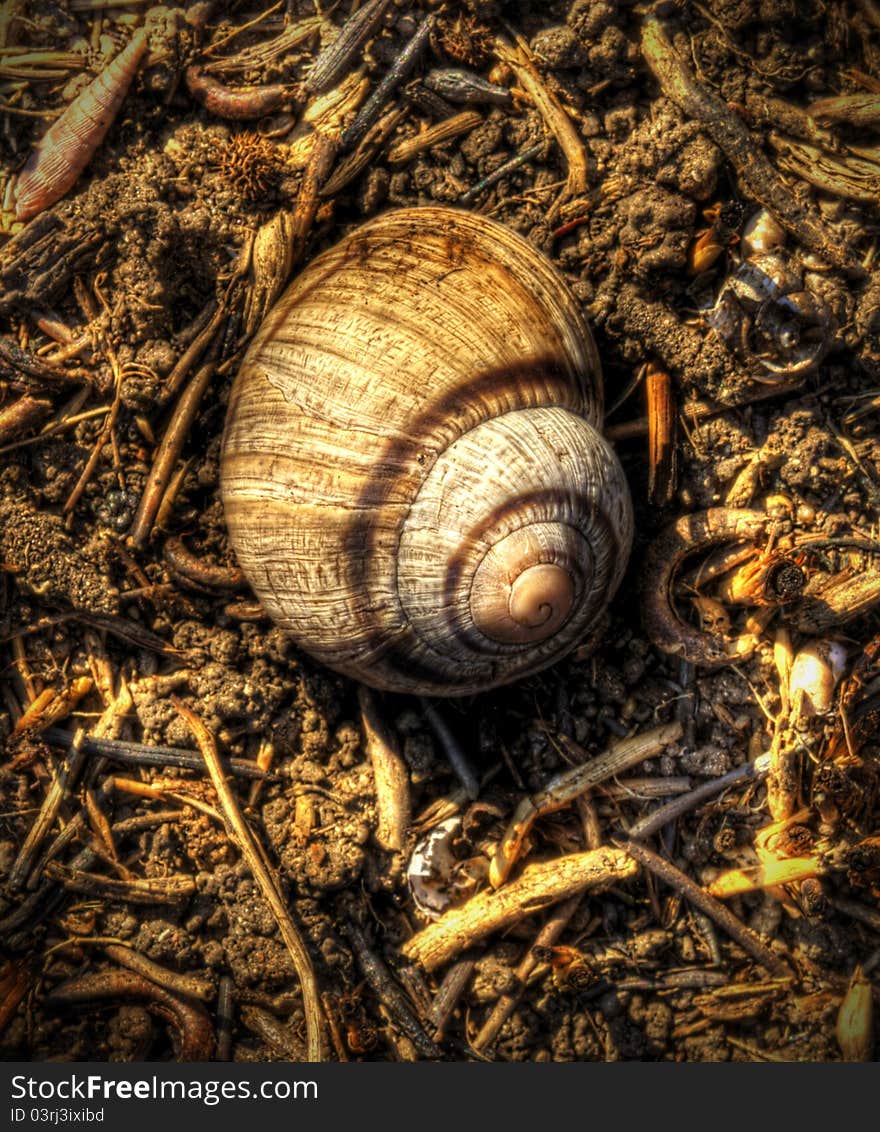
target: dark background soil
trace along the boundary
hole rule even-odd
[[[410,1052],[359,968],[341,924],[354,917],[421,1009],[438,980],[404,972],[399,948],[420,924],[403,878],[404,859],[378,849],[372,771],[365,755],[355,685],[309,662],[240,595],[202,591],[168,567],[163,547],[176,534],[205,562],[232,564],[218,491],[219,446],[235,360],[210,385],[182,454],[176,493],[144,548],[125,541],[169,413],[162,390],[207,304],[224,294],[246,238],[297,197],[302,173],[274,168],[257,196],[237,174],[228,139],[246,128],[200,108],[181,79],[186,64],[263,10],[247,2],[222,8],[202,3],[147,11],[151,50],[106,141],[71,193],[28,226],[46,225],[44,237],[0,253],[2,333],[35,353],[49,341],[35,319],[51,310],[77,333],[87,322],[73,280],[92,296],[99,338],[78,363],[93,375],[88,397],[71,407],[75,385],[44,392],[56,413],[86,412],[113,399],[108,341],[124,374],[114,432],[75,508],[62,512],[103,428],[100,415],[0,454],[0,737],[9,735],[29,692],[93,674],[96,654],[136,689],[123,738],[193,749],[192,735],[169,699],[174,692],[201,715],[224,754],[253,760],[262,739],[271,739],[281,780],[238,793],[276,865],[349,1059],[397,1059]],[[381,151],[358,177],[321,205],[308,241],[308,259],[364,219],[393,206],[456,202],[470,187],[516,153],[543,142],[539,155],[480,194],[468,207],[509,224],[554,260],[589,314],[603,360],[609,425],[631,486],[639,531],[628,576],[612,604],[599,646],[511,689],[441,706],[478,773],[501,764],[481,799],[500,818],[565,765],[556,737],[567,734],[594,754],[615,738],[675,717],[687,700],[686,740],[638,773],[701,780],[726,773],[769,744],[768,712],[780,707],[770,632],[753,659],[734,669],[689,671],[644,637],[634,596],[644,549],[666,517],[731,501],[747,507],[780,492],[818,529],[876,535],[879,464],[875,411],[850,424],[847,414],[877,392],[868,283],[824,271],[835,342],[823,364],[783,393],[758,383],[700,317],[736,260],[725,253],[698,279],[687,270],[687,254],[713,203],[732,209],[732,241],[755,203],[742,197],[722,152],[659,91],[639,52],[641,5],[567,1],[447,5],[488,40],[511,27],[529,41],[544,80],[560,99],[586,146],[590,190],[579,206],[548,221],[567,168],[529,100],[492,108],[473,131],[395,168]],[[835,1015],[852,970],[877,958],[878,931],[834,908],[831,897],[849,893],[871,906],[877,890],[841,870],[824,879],[828,898],[813,916],[760,891],[730,902],[742,920],[801,960],[799,984],[778,986],[723,934],[716,938],[684,901],[644,877],[583,901],[561,941],[589,958],[592,977],[573,987],[542,966],[492,1051],[499,1060],[836,1060]],[[119,861],[136,878],[192,877],[195,896],[152,907],[76,892],[7,933],[6,954],[29,984],[0,1037],[3,1058],[118,1060],[173,1057],[172,1032],[140,1001],[62,1009],[47,996],[63,980],[111,966],[98,940],[116,939],[171,970],[231,980],[236,1003],[231,1057],[251,1062],[303,1056],[302,1006],[289,957],[252,879],[221,825],[193,808],[116,793],[104,806],[110,822],[179,807],[179,815],[119,840]],[[732,105],[774,97],[796,105],[852,88],[854,69],[880,82],[880,21],[871,2],[742,1],[659,5],[699,80]],[[138,6],[91,13],[62,3],[30,3],[6,42],[83,53],[86,72],[0,94],[25,109],[60,108],[145,17]],[[678,487],[665,513],[649,502],[646,441],[622,427],[645,412],[632,380],[644,362],[659,358],[672,375],[679,409],[695,398],[730,408],[678,432]],[[768,820],[762,786],[731,793],[681,821],[662,849],[700,884],[710,881]],[[29,831],[62,753],[36,739],[10,745],[0,780],[0,867],[7,873]],[[477,949],[475,969],[440,1046],[450,1059],[471,1059],[468,1042],[541,926],[538,917]],[[458,785],[417,700],[388,695],[380,703],[408,765],[415,816]],[[830,229],[871,266],[877,245],[876,204],[842,200],[790,179],[797,192],[817,202]],[[426,6],[401,0],[361,61],[375,83]],[[42,120],[0,111],[0,157],[7,172],[17,169],[44,128]],[[530,853],[537,859],[583,847],[583,828],[572,809],[541,823]],[[231,84],[300,81],[318,45],[314,37],[278,63],[223,79]],[[729,986],[755,989],[727,998],[661,984],[667,973],[693,967],[725,972]],[[283,4],[217,54],[267,40],[314,9],[296,1]],[[596,795],[600,825],[610,840],[651,803]],[[212,802],[212,789],[193,771],[119,770],[146,782],[173,777],[181,793]],[[854,658],[878,628],[872,613],[841,630]],[[109,633],[96,614],[150,631],[169,648]],[[94,691],[64,726],[93,723],[103,706]],[[391,145],[431,117],[409,105]],[[416,73],[458,62],[432,45]],[[23,892],[3,889],[0,918],[20,907]],[[61,807],[60,824],[84,805],[75,789]],[[235,359],[239,326],[228,326],[223,357]],[[474,69],[486,77],[496,61],[472,49]],[[874,833],[873,807],[866,806],[857,836]],[[93,835],[87,827],[61,859],[69,861]],[[817,722],[812,751],[839,719]],[[2,383],[6,405],[22,392],[13,378]],[[91,871],[119,875],[112,862],[98,860]],[[347,0],[330,17],[338,26],[350,11]]]

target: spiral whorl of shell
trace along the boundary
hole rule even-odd
[[[545,258],[515,233],[485,218],[438,207],[391,212],[364,225],[305,269],[274,308],[248,351],[233,389],[222,455],[222,494],[236,556],[270,616],[321,662],[377,687],[439,695],[466,694],[502,684],[549,665],[585,637],[621,581],[633,530],[628,490],[616,456],[595,428],[601,417],[600,367],[590,332],[563,280]]]

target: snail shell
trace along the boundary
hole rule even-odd
[[[759,378],[762,370],[769,380],[806,373],[816,367],[823,359],[833,343],[833,331],[831,315],[822,299],[804,288],[802,276],[791,261],[786,259],[777,251],[757,253],[744,260],[725,282],[707,322],[750,367]]]
[[[308,653],[330,667],[381,689],[440,695],[468,694],[505,683],[550,665],[582,640],[603,612],[625,569],[632,536],[631,504],[620,462],[596,428],[601,419],[600,365],[592,336],[560,274],[522,238],[484,217],[433,207],[393,211],[367,223],[310,263],[271,310],[242,363],[230,400],[221,463],[221,489],[230,535],[238,560],[269,615]]]
[[[144,29],[137,30],[128,45],[70,104],[43,136],[19,174],[14,189],[16,220],[25,221],[63,197],[73,186],[103,140],[115,119],[148,45],[148,36]]]

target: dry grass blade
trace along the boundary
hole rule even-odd
[[[462,112],[422,130],[415,135],[399,142],[388,152],[388,160],[393,165],[401,165],[407,163],[419,154],[462,134],[470,132],[483,122],[483,116],[479,111],[466,110]]]
[[[649,363],[645,377],[645,392],[647,411],[649,446],[649,500],[653,505],[662,507],[672,502],[677,484],[676,412],[671,378],[664,369]]]
[[[307,1059],[316,1062],[323,1060],[323,1017],[313,965],[301,935],[281,895],[277,881],[270,871],[259,845],[241,813],[237,800],[227,781],[212,737],[200,719],[176,697],[172,697],[175,707],[191,729],[204,759],[217,794],[230,834],[234,838],[263,894],[290,954],[301,985],[307,1035]]]
[[[381,847],[392,851],[399,851],[404,847],[411,816],[408,769],[378,710],[375,696],[362,684],[358,690],[358,695],[366,744],[374,775],[378,821],[375,837]]]
[[[772,132],[769,139],[776,152],[777,160],[781,168],[799,177],[828,194],[876,206],[880,203],[880,163],[852,155],[843,157],[834,156],[814,145]]]
[[[276,59],[284,56],[294,48],[299,46],[322,29],[325,22],[322,16],[312,16],[292,24],[272,40],[255,44],[243,49],[234,55],[218,58],[204,66],[204,70],[230,74],[241,71],[258,70],[266,67]],[[204,52],[205,57],[212,56],[221,43],[217,42]],[[228,42],[231,37],[227,36],[225,41]]]

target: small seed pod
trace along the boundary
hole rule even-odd
[[[487,81],[477,74],[463,69],[437,69],[428,74],[424,81],[425,86],[439,96],[451,102],[461,104],[477,104],[488,103],[507,106],[513,101],[510,91]]]
[[[790,699],[793,719],[797,722],[806,718],[827,714],[832,708],[834,691],[845,669],[847,654],[845,647],[835,640],[816,639],[806,643],[798,652],[793,661],[790,678]]]
[[[190,65],[186,71],[186,85],[191,95],[211,113],[228,120],[243,121],[261,118],[277,109],[292,92],[288,87],[280,84],[231,88],[204,72],[199,65]]]
[[[853,973],[850,983],[839,1010],[836,1027],[836,1036],[844,1062],[867,1062],[872,1060],[873,1048],[873,990],[871,982],[859,965]]]
[[[73,186],[103,140],[118,112],[147,47],[147,33],[142,29],[136,32],[128,45],[73,101],[49,129],[37,145],[17,178],[14,194],[16,220],[25,221],[63,197]]]

